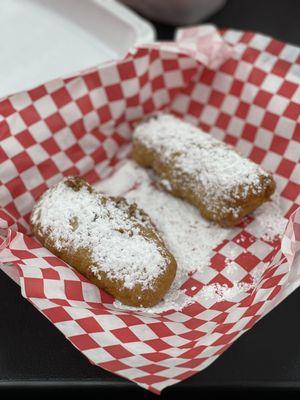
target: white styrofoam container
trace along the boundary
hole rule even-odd
[[[57,77],[71,75],[79,71],[102,63],[111,59],[123,57],[130,47],[138,43],[146,43],[155,39],[155,34],[151,25],[124,6],[113,0],[0,0],[0,98],[17,92],[31,88]]]

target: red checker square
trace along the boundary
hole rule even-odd
[[[201,82],[207,84],[209,86],[211,85],[216,74],[214,71],[207,69],[205,69],[200,79]]]
[[[136,95],[126,98],[126,103],[127,107],[135,107],[139,105],[139,95]]]
[[[101,327],[93,317],[87,317],[85,318],[77,319],[76,321],[80,327],[86,331],[88,333],[93,333],[102,332],[103,330]]]
[[[273,113],[267,111],[262,121],[261,126],[271,131],[274,131],[276,126],[279,119],[279,116]]]
[[[73,100],[72,99],[69,93],[65,87],[63,87],[59,89],[50,94],[57,107],[60,108],[69,103]]]
[[[60,276],[58,272],[54,269],[52,268],[43,268],[41,271],[44,279],[56,280],[60,280]]]
[[[193,359],[178,365],[178,367],[192,369],[196,368],[203,363],[206,359],[207,358],[196,358],[198,359]]]
[[[228,285],[228,287],[230,287],[232,286],[232,282],[220,273],[219,273],[208,283],[210,284],[214,284],[216,283],[222,285]]]
[[[237,67],[238,63],[238,61],[232,58],[232,59],[227,60],[220,68],[221,71],[229,74],[230,75],[234,75],[234,73]]]
[[[8,213],[9,213],[16,219],[20,218],[20,214],[16,208],[14,202],[12,202],[8,204],[5,208]],[[19,226],[21,233],[22,231],[22,227],[18,225],[18,228]]]
[[[185,326],[190,329],[196,329],[200,327],[201,326],[206,323],[206,322],[207,321],[196,318],[191,318],[183,323],[184,325]],[[204,308],[203,309],[204,311]]]
[[[162,351],[170,347],[170,345],[164,341],[160,339],[153,339],[143,342],[145,343],[152,347],[155,351]]]
[[[155,110],[155,107],[153,102],[152,99],[149,99],[149,100],[143,103],[143,110],[145,114],[148,113],[149,113]]]
[[[69,338],[72,343],[80,350],[83,351],[91,349],[97,348],[100,346],[87,334],[83,334],[75,336]]]
[[[50,159],[44,161],[38,165],[39,172],[40,172],[44,179],[48,179],[59,173],[59,171],[54,162]]]
[[[16,135],[16,137],[20,143],[21,143],[24,148],[27,148],[35,144],[36,143],[35,141],[28,130],[26,130]]]
[[[15,220],[6,212],[2,209],[0,209],[0,218],[6,221],[8,227],[14,224]]]
[[[280,274],[272,277],[268,279],[263,283],[262,288],[270,288],[278,286],[284,276],[284,274]]]
[[[288,139],[275,135],[277,136],[274,136],[270,147],[271,148],[269,149],[278,154],[283,155],[289,143],[289,141]]]
[[[99,118],[101,122],[102,123],[106,122],[112,119],[112,117],[109,106],[107,105],[104,106],[98,109],[98,112]]]
[[[16,177],[10,181],[5,185],[12,195],[13,199],[14,198],[26,192],[27,190],[23,182],[20,178],[21,177]]]
[[[260,316],[253,316],[249,322],[247,323],[243,329],[246,330],[251,329],[254,325],[260,318]]]
[[[112,372],[120,371],[129,368],[129,366],[125,364],[118,360],[111,360],[113,361],[101,362],[98,365],[105,369],[106,369]]]
[[[170,358],[170,356],[164,353],[158,352],[154,352],[156,353],[151,353],[141,354],[144,358],[153,362],[159,362]]]
[[[194,303],[184,308],[184,313],[189,316],[192,317],[193,317],[200,314],[203,310],[203,307],[198,303]]]
[[[260,54],[261,54],[260,51],[254,48],[250,47],[248,47],[242,58],[244,60],[251,63],[252,64],[254,64],[255,61]]]
[[[124,328],[116,329],[111,331],[111,333],[119,339],[122,343],[126,343],[137,342],[139,341],[139,339],[129,328],[125,327]]]
[[[8,123],[4,120],[0,122],[0,134],[1,140],[3,140],[11,136],[10,128],[9,127]]]
[[[208,101],[209,104],[214,106],[216,107],[220,107],[224,99],[225,95],[222,93],[215,90],[212,90]]]
[[[284,60],[280,59],[278,59],[274,65],[272,71],[275,74],[279,76],[284,77],[288,72],[292,64]]]
[[[66,312],[64,308],[60,307],[54,307],[52,308],[43,310],[43,313],[52,321],[50,322],[56,323],[73,320],[72,319],[72,317]]]
[[[160,322],[159,323],[155,323],[149,324],[149,328],[151,328],[154,333],[159,337],[165,337],[174,335],[174,334],[164,323]]]
[[[235,303],[228,301],[221,301],[212,305],[211,309],[223,312],[227,310],[232,307]]]
[[[289,160],[283,158],[278,167],[277,168],[276,173],[287,178],[289,178],[291,175],[296,165],[295,164],[295,163]],[[300,158],[300,155],[299,156]]]
[[[272,39],[272,40],[268,45],[265,50],[270,53],[274,55],[278,56],[284,47],[285,46],[284,43],[281,42],[274,39]]]
[[[212,319],[212,321],[217,323],[219,324],[223,324],[227,317],[228,317],[228,313],[226,312],[222,312]]]
[[[20,114],[25,123],[29,126],[35,123],[41,119],[38,113],[32,104],[21,111],[20,110]]]
[[[231,94],[238,97],[240,96],[244,86],[244,83],[242,81],[238,80],[234,80],[231,87],[230,91],[230,95]]]
[[[300,123],[297,123],[295,128],[293,136],[293,140],[298,141],[296,142],[300,142]]]
[[[177,70],[179,66],[178,65],[178,61],[174,59],[164,59],[163,61],[162,59],[163,69],[166,71]]]
[[[261,261],[256,256],[251,253],[241,253],[235,260],[235,262],[239,264],[242,268],[248,272],[249,272]]]
[[[132,62],[123,62],[117,65],[118,70],[121,80],[127,80],[136,77],[136,73],[134,65]]]
[[[249,306],[245,312],[242,317],[244,317],[253,316],[257,314],[257,313],[265,303],[264,301],[261,301],[257,303]]]
[[[139,82],[141,87],[142,87],[148,83],[149,79],[148,72],[145,72],[143,75],[139,76]]]
[[[199,114],[200,116],[203,109],[203,104],[198,103],[200,102],[196,102],[192,100],[191,99],[188,109],[188,114],[193,115],[196,117],[199,117]]]
[[[41,143],[41,146],[46,150],[49,155],[54,155],[59,152],[60,152],[60,149],[55,140],[51,137],[45,141]]]
[[[229,331],[235,324],[236,323],[224,323],[226,324],[221,324],[216,327],[213,332],[220,333],[225,333]]]
[[[133,326],[140,325],[142,323],[140,319],[133,315],[129,314],[124,314],[122,315],[118,315],[118,319],[119,318],[128,326]]]
[[[83,78],[88,89],[91,90],[96,89],[94,88],[99,88],[101,85],[99,74],[98,72],[92,72],[83,76]]]
[[[52,133],[54,133],[60,130],[66,126],[66,125],[63,119],[59,113],[57,112],[53,114],[45,119],[45,122],[49,128]]]
[[[228,144],[235,146],[238,140],[238,138],[229,134],[226,134],[225,138],[225,142]]]
[[[9,99],[7,99],[0,102],[0,112],[4,117],[8,117],[9,116],[15,112],[15,110],[11,103]]]
[[[8,157],[6,153],[2,147],[0,147],[0,163],[2,163],[8,159]]]
[[[272,97],[272,94],[263,90],[259,90],[255,97],[253,101],[254,104],[260,107],[265,108],[268,104]]]
[[[192,376],[197,372],[195,371],[188,371],[183,373],[182,373],[176,376],[175,379],[178,379],[176,380],[180,381],[184,380]]]
[[[250,106],[249,104],[242,101],[241,101],[237,108],[236,113],[235,112],[236,116],[237,116],[243,119],[246,118],[247,115],[249,111]]]
[[[159,76],[155,78],[151,81],[151,85],[154,92],[155,91],[165,87],[165,85],[164,80],[162,76]]]
[[[260,86],[264,80],[267,74],[263,71],[255,67],[254,67],[250,74],[248,78],[248,82],[252,83],[258,86]]]
[[[112,346],[108,346],[104,348],[104,349],[114,357],[118,359],[123,358],[131,357],[133,354],[127,350],[121,345],[114,345]]]
[[[221,271],[225,268],[226,264],[226,257],[219,253],[216,253],[211,259],[211,267],[215,270],[220,272]]]
[[[253,148],[249,156],[250,159],[258,164],[262,164],[261,163],[264,158],[266,154],[266,151],[262,149],[257,147],[258,146],[253,146]]]
[[[78,144],[74,144],[74,145],[70,147],[70,148],[66,150],[66,153],[68,156],[74,163],[82,159],[85,155],[82,149]]]
[[[229,115],[222,112],[221,112],[216,121],[216,126],[220,128],[225,130],[228,126],[231,117]]]
[[[300,114],[300,105],[292,101],[291,101],[287,107],[284,112],[284,116],[285,116],[291,119],[296,120],[299,118]]]
[[[193,330],[194,331],[187,332],[183,334],[180,334],[179,336],[187,340],[196,341],[201,337],[205,336],[206,334],[205,332]]]
[[[288,182],[285,188],[282,192],[281,195],[286,198],[295,201],[299,194],[299,184],[292,182]]]
[[[44,86],[43,85],[28,91],[28,93],[33,102],[48,94]]]
[[[37,257],[32,253],[30,251],[24,250],[11,249],[10,251],[14,256],[19,258],[20,260],[25,259],[32,259]]]
[[[240,42],[243,43],[249,43],[252,38],[253,38],[254,34],[255,33],[249,32],[245,32],[240,39]]]
[[[45,298],[44,288],[44,284],[42,279],[34,278],[24,278],[24,284],[26,296],[29,298]],[[23,259],[23,256],[19,257]]]
[[[19,173],[20,173],[31,168],[34,164],[32,160],[26,152],[27,151],[23,151],[15,156],[11,159]]]
[[[147,375],[143,377],[141,377],[135,378],[135,381],[138,382],[143,383],[149,385],[154,384],[156,383],[165,381],[166,379],[165,377],[159,376],[152,374],[154,375]]]
[[[78,169],[79,168],[77,168],[74,166],[67,169],[68,170],[63,171],[63,175],[65,176],[74,175],[78,175],[80,173]]]
[[[34,237],[30,237],[26,235],[26,236],[23,237],[24,242],[27,248],[31,250],[38,249],[42,248],[41,247],[41,245]],[[30,212],[28,215],[29,218],[30,214]],[[35,257],[34,253],[32,256]]]
[[[79,120],[70,125],[70,129],[71,129],[73,133],[77,140],[81,138],[85,135],[86,131],[84,127],[83,119],[79,119]]]
[[[84,301],[82,284],[81,281],[73,281],[65,280],[64,282],[65,292],[67,299],[72,300],[80,301]]]
[[[189,350],[184,353],[182,353],[180,357],[182,358],[193,359],[197,357],[200,354],[206,349],[206,346],[201,345],[203,346],[198,346]]]
[[[114,101],[122,99],[124,97],[123,94],[121,86],[118,84],[113,84],[115,85],[110,85],[105,87],[105,90],[109,101]]]
[[[150,374],[154,374],[156,373],[167,369],[167,367],[165,367],[155,364],[149,364],[151,365],[147,365],[139,367],[139,369]]]
[[[81,111],[83,115],[85,115],[93,110],[93,106],[91,102],[89,94],[84,96],[76,100],[76,102]]]
[[[239,333],[239,331],[228,334],[224,334],[218,339],[211,345],[215,346],[225,345],[231,342]]]
[[[268,300],[272,300],[280,291],[282,287],[279,285],[277,286],[276,286],[268,297]]]
[[[41,194],[45,192],[48,188],[45,183],[43,183],[41,184],[32,190],[30,192],[34,199],[37,199]]]
[[[288,81],[284,81],[282,85],[278,91],[278,94],[287,98],[290,99],[293,95],[297,89],[298,87],[298,85],[294,83]]]
[[[241,232],[233,238],[233,241],[241,246],[241,247],[246,248],[247,248],[256,241],[256,238],[248,232],[247,231],[243,231]]]

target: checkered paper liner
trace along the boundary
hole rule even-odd
[[[0,100],[0,232],[1,268],[20,285],[22,294],[66,336],[92,363],[133,381],[145,388],[157,393],[167,386],[180,382],[208,366],[239,337],[300,285],[300,216],[299,205],[300,163],[300,49],[259,34],[229,30],[219,33],[213,27],[205,26],[180,31],[176,42],[145,45],[132,49],[123,60],[110,62],[67,79],[57,79],[28,91]],[[35,200],[50,186],[70,174],[82,174],[93,184],[111,173],[119,161],[127,157],[133,123],[160,109],[174,113],[236,147],[248,157],[274,173],[283,209],[289,221],[283,239],[271,243],[255,237],[252,230],[255,220],[250,216],[235,230],[235,234],[215,249],[211,264],[203,274],[194,274],[182,285],[191,297],[206,284],[215,283],[232,285],[232,277],[225,274],[225,262],[229,245],[235,247],[235,264],[239,281],[249,282],[251,270],[261,264],[267,267],[257,286],[248,293],[241,294],[229,301],[193,303],[180,312],[168,311],[158,315],[120,310],[114,307],[113,298],[95,286],[43,247],[30,235],[27,222]]]

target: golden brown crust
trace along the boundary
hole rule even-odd
[[[140,227],[141,234],[149,240],[155,243],[159,249],[162,249],[162,254],[167,263],[166,267],[162,273],[155,279],[149,288],[142,287],[141,283],[135,284],[133,288],[128,288],[124,286],[124,281],[110,278],[107,273],[99,270],[97,274],[93,273],[91,266],[94,264],[91,255],[91,250],[83,247],[75,249],[66,243],[63,247],[58,247],[55,241],[51,236],[50,232],[45,234],[40,224],[31,222],[31,229],[36,238],[49,250],[82,274],[94,284],[125,304],[130,306],[141,307],[150,307],[156,305],[164,296],[169,289],[175,277],[176,273],[177,265],[173,255],[169,252],[161,238],[157,234],[153,226],[144,225]],[[133,218],[136,212],[148,219],[150,218],[135,205],[129,205],[124,198],[106,198],[101,195],[101,199],[112,200],[116,202],[128,205],[128,214],[128,218]],[[92,188],[82,179],[77,177],[66,184],[77,192],[84,184],[92,193]],[[77,221],[72,221],[72,225],[76,229]],[[40,204],[38,202],[36,207]]]
[[[134,136],[133,143],[133,159],[140,165],[146,168],[151,167],[162,180],[166,180],[170,185],[166,189],[175,196],[183,199],[198,208],[202,216],[219,224],[224,227],[231,227],[236,225],[247,215],[253,211],[263,203],[269,200],[275,189],[275,183],[271,174],[261,174],[259,178],[261,191],[257,191],[255,188],[250,186],[246,197],[238,196],[243,190],[242,186],[235,188],[235,196],[223,201],[222,205],[223,207],[216,205],[217,212],[210,210],[206,205],[204,199],[206,195],[205,188],[198,185],[195,191],[195,184],[192,177],[182,171],[172,163],[172,159],[168,161],[162,158],[160,154],[154,150],[148,147]]]

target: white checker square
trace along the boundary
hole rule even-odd
[[[201,122],[202,122],[209,125],[213,125],[215,122],[219,114],[219,110],[214,107],[207,105],[204,109],[201,115]]]
[[[118,144],[113,139],[109,138],[108,139],[107,138],[103,144],[103,146],[104,148],[108,158],[112,158],[116,153],[118,148]]]
[[[260,126],[265,115],[265,110],[262,108],[255,105],[252,105],[249,110],[249,112],[247,116],[246,121],[255,126]]]
[[[78,142],[80,146],[83,150],[85,154],[90,154],[93,152],[101,145],[94,135],[87,133],[86,133]]]
[[[257,131],[255,139],[255,142],[256,146],[265,150],[267,150],[269,149],[271,144],[274,137],[274,134],[268,130],[267,130],[263,128],[259,128]]]
[[[64,171],[70,168],[73,164],[70,160],[66,155],[65,153],[61,152],[59,152],[51,157],[54,162],[59,169],[60,171]]]
[[[293,140],[292,140],[289,142],[284,154],[284,157],[290,160],[295,162],[299,162],[300,147],[300,143]]]
[[[267,110],[277,115],[281,115],[284,112],[290,101],[286,98],[282,96],[278,95],[275,94],[271,99],[267,106]]]
[[[36,166],[32,166],[32,167],[26,170],[20,174],[21,179],[25,185],[28,190],[32,190],[40,185],[44,182],[44,180]]]
[[[56,79],[54,80],[49,82],[45,84],[45,87],[48,93],[52,93],[65,86],[64,81],[61,79]]]
[[[1,163],[0,176],[0,182],[2,182],[4,184],[15,178],[19,175],[19,173],[16,168],[13,162],[9,159],[8,159]]]
[[[271,54],[266,52],[261,52],[263,53],[260,53],[255,62],[255,66],[266,72],[270,72],[273,68],[275,63],[277,62],[278,58]]]
[[[98,348],[86,350],[83,351],[83,354],[90,359],[96,364],[98,364],[115,360],[115,358],[106,351],[100,347]]]
[[[100,345],[101,343],[101,347],[105,348],[107,346],[119,345],[121,343],[119,339],[108,330],[108,331],[103,332],[91,333],[90,336],[94,341]],[[101,325],[102,327],[102,321],[98,320]],[[109,318],[112,315],[108,315]]]
[[[113,121],[114,120],[118,118],[123,114],[126,109],[126,101],[122,99],[120,100],[114,101],[110,103],[110,110]],[[149,93],[150,95],[150,92]]]
[[[170,101],[169,92],[165,89],[161,89],[156,91],[155,91],[152,96],[152,99],[155,105],[156,110],[157,109],[160,109],[163,105],[167,105]]]
[[[235,72],[235,78],[242,81],[246,81],[249,76],[249,75],[252,70],[252,65],[244,61],[240,61],[238,64],[238,65]]]
[[[222,111],[223,111],[228,114],[232,115],[235,113],[238,106],[240,102],[240,100],[236,97],[229,94],[227,95],[226,95],[223,102],[221,106]]]
[[[236,147],[241,153],[244,157],[249,157],[250,154],[253,149],[253,143],[243,139],[244,138],[242,138],[238,140]]]
[[[23,120],[20,114],[16,113],[13,114],[7,117],[7,119],[6,119],[9,126],[9,128],[12,134],[13,135],[17,134],[23,131],[27,128],[27,126]]]
[[[52,99],[53,98],[49,95],[47,95],[35,101],[35,107],[42,118],[46,118],[51,115],[57,112],[57,107]]]
[[[240,137],[243,130],[245,124],[244,120],[243,120],[235,116],[230,119],[230,122],[227,128],[228,132],[229,133],[234,136],[238,138]]]
[[[83,117],[83,121],[84,127],[87,132],[91,131],[96,128],[99,127],[100,123],[100,121],[98,113],[94,110],[90,112]]]
[[[252,103],[252,102],[256,96],[259,90],[259,88],[255,85],[251,83],[247,82],[245,83],[240,96],[241,100],[242,100],[248,103]]]
[[[62,331],[69,337],[87,333],[73,320],[68,320],[66,321],[57,322],[56,321],[55,326]]]
[[[70,95],[73,100],[78,99],[82,97],[88,93],[88,89],[83,78],[81,77],[76,77],[78,78],[73,78],[66,84],[66,88],[68,91]]]
[[[153,348],[147,344],[142,342],[144,340],[142,337],[142,341],[138,342],[132,342],[123,344],[123,348],[124,347],[129,351],[135,354],[142,354],[151,353],[153,352]]]
[[[11,96],[10,99],[10,101],[17,112],[31,105],[32,103],[32,101],[28,93],[24,92],[22,92]]]
[[[112,65],[107,65],[109,66],[102,67],[100,71],[99,70],[100,78],[101,82],[103,86],[108,86],[120,83],[121,77],[120,79],[119,73],[117,67]]]
[[[250,46],[258,50],[260,50],[262,51],[266,49],[271,40],[271,38],[261,34],[255,34],[254,36],[249,43],[249,47]]]
[[[203,284],[207,284],[214,278],[218,275],[218,271],[210,267],[206,267],[205,269],[204,267],[204,271],[199,271],[197,272],[192,275],[193,279],[194,279],[202,283]]]
[[[125,322],[115,315],[107,315],[109,314],[106,315],[96,316],[97,320],[105,331],[109,331],[126,327],[126,326]]]
[[[134,96],[138,94],[139,93],[140,85],[138,78],[132,78],[121,82],[121,85],[124,97],[126,98]]]
[[[181,71],[175,70],[173,71],[169,71],[165,72],[164,76],[164,80],[166,85],[166,89],[170,89],[174,88],[181,87],[184,85],[183,79]]]
[[[207,103],[212,90],[211,87],[200,83],[197,83],[191,93],[191,99],[194,99],[199,102],[204,104]]]
[[[283,157],[271,151],[270,151],[268,152],[267,152],[261,164],[262,168],[263,168],[268,171],[275,172],[279,165]]]
[[[66,124],[70,125],[81,118],[82,116],[81,110],[79,108],[76,103],[73,102],[66,105],[60,109],[60,113]]]
[[[129,368],[127,369],[122,369],[121,374],[123,374],[123,376],[126,376],[126,379],[134,379],[139,378],[145,376],[145,372],[140,370],[136,368]],[[145,365],[145,361],[144,361],[142,365]],[[122,361],[124,362],[123,358]],[[125,362],[126,364],[128,363],[126,362]]]
[[[233,260],[235,259],[244,252],[244,249],[236,243],[232,241],[227,243],[226,243],[219,252],[228,259]]]
[[[227,93],[229,92],[233,81],[233,77],[229,75],[219,71],[215,76],[214,81],[213,79],[212,87],[216,90],[220,92]]]
[[[144,341],[149,340],[157,339],[158,337],[154,332],[149,326],[145,324],[140,324],[142,325],[135,325],[130,327],[130,329],[139,339]]]
[[[61,150],[65,150],[72,146],[76,143],[76,139],[72,132],[69,128],[64,128],[62,129],[56,133],[54,137],[56,142]]]
[[[286,79],[299,85],[300,79],[300,66],[295,64],[293,64],[288,72],[286,76]]]
[[[34,163],[34,164],[38,164],[37,165],[41,163],[47,159],[49,159],[49,155],[48,154],[39,144],[36,144],[27,149],[27,152]]]
[[[267,75],[262,83],[262,89],[270,93],[277,93],[283,82],[283,79],[273,74],[268,74],[270,75]]]
[[[41,120],[30,126],[29,130],[34,139],[37,143],[40,143],[44,141],[52,136],[52,134],[49,129],[45,122]]]
[[[289,44],[286,44],[280,53],[280,59],[293,63],[296,61],[300,54],[299,47],[294,46]]]
[[[263,260],[273,249],[273,247],[266,243],[258,239],[248,247],[248,251],[249,251],[261,260]]]
[[[296,183],[300,184],[300,163],[298,163],[295,167],[291,175],[290,180],[291,180]],[[300,154],[299,157],[300,159]]]
[[[14,199],[14,203],[16,207],[21,215],[25,215],[26,214],[32,210],[33,203],[33,199],[30,193],[26,192],[21,195],[17,197]]]
[[[295,121],[288,118],[286,118],[282,116],[283,117],[280,117],[276,126],[276,133],[285,138],[290,139],[292,138],[296,128],[296,123]]]
[[[160,59],[158,58],[152,62],[148,72],[149,79],[152,80],[158,76],[160,76],[162,72],[162,63]]]
[[[14,136],[10,136],[5,139],[1,141],[1,147],[4,151],[9,159],[15,156],[23,151],[23,147],[19,142]]]
[[[97,109],[100,108],[108,103],[107,95],[103,87],[100,87],[93,90],[89,93],[90,99],[92,103],[93,107]]]

